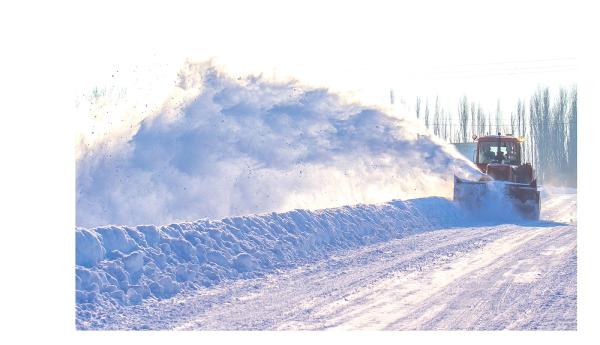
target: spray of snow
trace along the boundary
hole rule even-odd
[[[269,82],[260,77],[230,78],[209,63],[187,63],[179,74],[179,80],[168,98],[155,114],[146,118],[128,134],[110,140],[80,152],[77,162],[77,226],[91,227],[109,224],[165,224],[204,218],[217,219],[233,216],[274,211],[278,212],[300,208],[311,210],[360,203],[373,203],[427,196],[451,196],[453,173],[467,177],[477,173],[472,164],[461,157],[454,148],[426,134],[426,130],[413,121],[389,116],[380,109],[345,102],[338,96],[326,90],[307,87],[295,82]]]

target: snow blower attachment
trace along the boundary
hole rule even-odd
[[[521,144],[523,140],[510,135],[496,135],[479,137],[473,136],[477,143],[475,153],[474,162],[484,175],[477,181],[468,181],[454,176],[454,200],[461,205],[471,209],[481,209],[487,207],[502,207],[502,203],[509,203],[515,211],[525,218],[538,220],[540,215],[540,193],[537,188],[537,182],[533,175],[533,170],[530,163],[521,164]],[[513,212],[507,208],[506,212]]]

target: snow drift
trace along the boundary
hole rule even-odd
[[[264,212],[279,212],[300,208],[312,210],[361,203],[372,203],[436,195],[450,196],[453,173],[466,177],[476,173],[475,168],[458,154],[454,148],[424,134],[426,130],[410,120],[393,118],[377,109],[344,102],[340,97],[325,90],[305,87],[296,82],[274,83],[257,77],[235,78],[224,75],[209,64],[189,64],[183,68],[171,95],[157,113],[132,128],[131,135],[117,138],[79,154],[77,165],[77,226],[94,227],[109,224],[133,225],[142,224],[166,224],[203,218],[213,219]]]
[[[85,311],[92,307],[140,304],[145,299],[164,299],[183,291],[209,286],[225,280],[256,277],[280,268],[294,267],[326,257],[337,251],[406,236],[415,233],[464,223],[467,216],[451,202],[443,198],[433,197],[406,201],[393,201],[385,204],[348,206],[315,211],[295,210],[290,212],[227,218],[219,221],[207,220],[163,226],[113,226],[90,229],[78,228],[76,232],[76,283],[79,323],[85,320]]]

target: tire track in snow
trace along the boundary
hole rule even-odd
[[[461,286],[452,286],[456,282],[468,281],[470,276],[478,276],[480,270],[484,270],[494,262],[498,256],[511,252],[516,245],[530,240],[536,236],[539,230],[516,233],[511,229],[511,233],[485,246],[474,250],[447,263],[434,263],[421,272],[406,274],[402,271],[395,277],[381,282],[371,291],[366,292],[367,296],[357,301],[359,306],[358,310],[351,313],[351,317],[345,316],[340,320],[336,320],[336,315],[332,315],[330,324],[325,327],[335,327],[347,329],[420,329],[427,321],[436,316],[444,313],[449,306],[449,302],[446,297],[463,291]],[[462,297],[462,301],[468,301],[462,308],[458,308],[461,312],[472,314],[473,310],[480,301]],[[380,305],[385,305],[384,309],[368,303],[366,307],[360,305],[369,300],[377,300]],[[486,280],[477,278],[485,284]]]
[[[340,324],[354,316],[368,314],[368,310],[379,307],[365,302],[366,296],[352,304],[348,302],[355,294],[373,290],[379,281],[384,281],[398,272],[405,272],[409,274],[419,274],[433,265],[441,265],[507,235],[507,227],[501,226],[496,228],[473,228],[442,230],[369,247],[359,251],[350,252],[345,256],[335,257],[309,269],[302,268],[277,277],[250,301],[245,301],[208,310],[199,315],[195,319],[181,325],[180,329],[278,329],[301,328],[318,329],[330,327],[338,315]],[[324,313],[322,306],[327,306],[332,309]],[[227,324],[223,324],[222,319],[228,319]]]
[[[563,256],[554,257],[547,261],[542,249],[558,243],[567,248],[566,256],[575,254],[575,229],[570,227],[558,227],[549,229],[539,229],[534,237],[520,243],[518,247],[497,257],[494,261],[462,279],[453,282],[413,311],[412,315],[429,315],[428,319],[411,322],[410,316],[400,319],[385,328],[390,329],[476,329],[480,330],[493,329],[535,329],[535,320],[547,320],[544,329],[573,329],[576,325],[576,294],[568,294],[566,308],[555,310],[545,304],[552,303],[554,294],[548,290],[560,290],[570,286],[575,278],[575,270],[570,267],[564,267],[564,262],[569,262],[568,257]],[[562,311],[570,315],[567,322],[554,322],[560,320],[552,315]],[[556,279],[557,272],[570,272],[571,279]],[[437,309],[441,304],[447,307],[432,313],[427,311]]]
[[[551,316],[545,326],[526,321],[544,317],[543,306],[547,299],[539,299],[544,288],[556,283],[553,272],[562,270],[557,266],[547,271],[550,281],[539,286],[534,284],[530,291],[521,287],[508,291],[508,286],[528,286],[524,280],[528,271],[511,272],[515,263],[522,262],[535,253],[542,253],[550,246],[568,247],[560,256],[551,258],[554,263],[564,262],[564,256],[574,251],[575,227],[533,228],[506,225],[496,228],[476,228],[440,231],[414,236],[419,238],[398,240],[350,254],[346,257],[338,257],[308,270],[302,268],[274,278],[269,285],[249,299],[232,298],[232,302],[203,312],[176,329],[327,329],[333,327],[352,329],[480,329],[519,328],[571,329],[575,324],[572,316],[570,321],[557,325]],[[435,246],[410,255],[411,239],[420,249],[429,245]],[[498,305],[502,293],[507,293],[511,302],[505,306]],[[538,298],[529,310],[522,310],[523,305],[530,304],[531,296]],[[531,317],[510,323],[519,314]],[[428,283],[435,279],[437,273],[439,286],[433,287]],[[456,265],[463,267],[453,273]],[[498,251],[490,256],[489,249]],[[539,283],[544,278],[538,278],[533,281]],[[569,285],[571,281],[565,280],[563,285]],[[494,308],[500,308],[502,312],[494,312]]]
[[[342,300],[355,291],[359,291],[388,276],[398,270],[420,271],[427,260],[442,259],[449,253],[468,250],[474,247],[479,247],[490,241],[490,237],[502,235],[490,229],[485,233],[463,229],[440,230],[427,236],[421,234],[368,247],[335,256],[316,265],[292,270],[265,279],[259,293],[255,293],[252,298],[244,298],[245,288],[241,288],[231,299],[243,301],[225,307],[221,305],[212,309],[204,311],[191,320],[179,326],[178,329],[256,329],[275,328],[284,321],[302,320],[308,318],[320,318],[314,312],[320,305],[333,303],[338,300]],[[226,325],[220,322],[224,317],[229,321]]]

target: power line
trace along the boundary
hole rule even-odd
[[[511,71],[510,70],[478,71],[452,72],[444,75],[443,74],[433,75],[430,79],[438,79],[469,78],[499,77],[526,74],[551,73],[564,72],[569,72],[576,71],[576,67],[566,66],[565,67],[561,67],[542,69],[526,69],[519,71],[515,70]]]
[[[574,61],[578,60],[574,57],[566,57],[562,58],[558,58],[540,59],[518,60],[497,61],[493,62],[479,63],[461,64],[442,66],[438,66],[435,68],[461,67],[468,66],[481,66],[498,65],[511,64],[534,63],[560,61]]]

